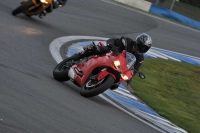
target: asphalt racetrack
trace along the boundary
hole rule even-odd
[[[12,10],[18,6],[21,1],[19,0],[0,1],[0,133],[91,133],[157,133],[161,131],[140,121],[123,112],[104,100],[100,97],[86,98],[80,96],[79,92],[79,88],[73,85],[69,82],[61,83],[53,79],[52,73],[53,69],[57,63],[53,58],[49,50],[49,44],[55,39],[59,37],[75,35],[104,37],[108,38],[113,37],[119,37],[122,35],[134,38],[140,33],[145,32],[152,36],[154,47],[170,50],[198,57],[200,57],[199,36],[200,32],[159,19],[120,5],[107,0],[69,0],[65,7],[58,9],[47,15],[43,20],[35,16],[31,18],[27,17],[22,14],[16,17],[11,15]]]

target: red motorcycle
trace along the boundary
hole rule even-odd
[[[70,80],[76,85],[80,87],[81,87],[80,94],[85,97],[92,97],[104,92],[105,91],[110,88],[112,88],[112,86],[121,82],[131,80],[134,75],[133,71],[135,62],[136,62],[136,59],[134,55],[124,50],[123,52],[117,55],[113,52],[111,51],[108,53],[99,56],[95,55],[88,57],[86,57],[78,61],[74,62],[72,58],[72,57],[67,58],[61,62],[55,67],[53,71],[53,75],[55,79],[62,82],[65,81]],[[144,74],[140,72],[138,72],[141,79],[145,78]],[[70,67],[67,67],[70,65],[68,64],[74,64]]]

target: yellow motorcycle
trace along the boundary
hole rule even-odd
[[[16,16],[17,15],[21,13],[22,13],[28,16],[37,15],[41,15],[39,14],[44,13],[46,12],[45,8],[46,9],[52,4],[53,0],[24,0],[19,7],[18,7],[14,10],[12,11],[12,15]]]

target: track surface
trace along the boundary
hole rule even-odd
[[[96,97],[87,99],[80,96],[78,88],[69,83],[61,83],[54,80],[52,76],[52,71],[56,64],[49,51],[49,45],[54,39],[62,36],[77,35],[81,35],[107,37],[118,37],[123,35],[135,38],[138,33],[145,32],[149,33],[153,37],[154,46],[161,48],[195,56],[200,57],[199,36],[199,32],[185,28],[154,18],[144,15],[134,11],[99,0],[70,0],[66,6],[55,11],[42,20],[36,17],[30,18],[23,15],[17,17],[11,16],[11,11],[19,5],[20,0],[6,1],[0,2],[0,67],[0,133],[65,133],[63,132],[101,133],[131,132],[138,133],[156,133],[158,131],[117,109],[99,97]]]

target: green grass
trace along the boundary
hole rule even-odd
[[[144,102],[159,114],[174,123],[178,126],[184,129],[190,133],[200,133],[200,74],[200,66],[188,64],[186,63],[169,60],[168,61],[160,59],[150,59],[146,58],[144,63],[140,70],[145,73],[146,79],[142,80],[136,75],[133,79],[131,85],[134,90],[134,94],[136,95]]]

